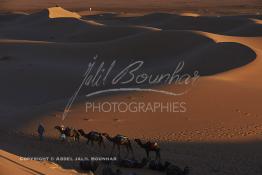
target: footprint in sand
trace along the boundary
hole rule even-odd
[[[244,115],[246,116],[250,116],[251,114],[247,112],[245,112]]]
[[[95,121],[91,118],[83,118],[83,120],[88,121]]]
[[[242,112],[241,110],[237,109],[236,108],[236,112],[240,113],[240,117],[241,116],[243,115],[248,117],[252,115],[251,113],[247,112]],[[258,117],[258,114],[256,114],[252,116]]]
[[[128,100],[132,100],[135,99],[131,96],[128,96],[127,98]]]
[[[236,109],[236,112],[242,113],[241,112],[239,109]]]
[[[114,118],[113,121],[116,122],[121,122],[123,120],[116,118]]]

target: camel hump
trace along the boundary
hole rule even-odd
[[[116,137],[119,138],[124,139],[128,139],[128,137],[118,134]]]
[[[155,142],[154,141],[153,146],[157,147],[158,145],[159,144]]]
[[[117,135],[115,138],[120,142],[126,142],[128,139],[128,137],[121,135]]]
[[[91,135],[89,136],[98,136],[99,134],[99,133],[95,131],[91,131],[89,134]]]

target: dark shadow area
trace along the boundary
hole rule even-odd
[[[43,41],[60,42],[88,42],[88,43],[114,40],[120,38],[131,36],[136,34],[150,31],[149,29],[136,27],[126,26],[104,26],[101,24],[94,22],[87,21],[74,18],[49,18],[48,10],[43,10],[43,11],[24,16],[18,17],[12,20],[8,20],[9,17],[7,15],[6,23],[1,24],[3,26],[0,30],[1,33],[0,38],[8,39],[23,40]],[[2,15],[2,18],[5,18],[5,15]]]
[[[251,142],[231,143],[213,143],[203,142],[199,143],[191,142],[160,142],[161,149],[162,161],[169,161],[181,167],[189,166],[193,175],[213,175],[217,174],[230,175],[234,174],[243,175],[249,174],[250,175],[257,175],[261,174],[262,163],[262,156],[261,149],[262,143],[259,141],[249,141]],[[37,136],[28,136],[12,133],[5,133],[1,131],[1,149],[20,156],[27,157],[60,157],[91,157],[108,156],[112,147],[111,143],[107,143],[105,150],[100,150],[96,145],[92,147],[85,144],[82,140],[79,144],[72,141],[68,143],[63,143],[59,140],[46,138],[44,141],[39,141]],[[57,161],[58,164],[67,169],[75,169],[79,171],[79,161]],[[145,152],[132,141],[132,144],[134,148],[136,160],[145,157]],[[138,173],[142,170],[136,169],[126,169],[127,172],[136,172]],[[152,170],[145,170],[148,168],[143,168],[144,171],[152,172]],[[104,167],[104,163],[100,163],[100,168]],[[154,158],[154,154],[152,153],[151,157]],[[98,172],[101,171],[99,168]]]
[[[21,13],[0,13],[0,23],[5,22],[9,22],[21,17],[26,16],[27,16],[27,14]]]
[[[134,17],[119,17],[113,14],[104,16],[105,15],[96,15],[83,17],[86,19],[92,19],[103,22],[103,23],[111,25],[119,23],[123,25],[142,25],[154,27],[159,28],[166,30],[196,30],[209,32],[218,34],[234,36],[262,36],[262,24],[257,24],[249,18],[260,19],[262,18],[262,15],[252,15],[230,16],[202,16],[196,17],[186,16],[182,16],[174,14],[162,13],[153,13],[142,16]]]
[[[127,63],[132,61],[132,59],[127,61],[126,58],[130,58],[130,54],[136,60],[143,60],[144,64],[142,70],[138,70],[137,72],[142,73],[144,72],[155,75],[155,74],[172,72],[178,63],[182,61],[185,61],[185,66],[179,74],[183,74],[188,73],[192,75],[195,70],[199,71],[200,75],[211,75],[243,66],[255,60],[257,56],[255,52],[250,48],[242,44],[234,42],[226,42],[216,43],[211,39],[193,32],[183,31],[162,31],[160,32],[154,32],[137,35],[133,37],[127,38],[113,42],[111,44],[110,50],[106,49],[100,54],[102,56],[110,55],[111,50],[115,50],[116,56],[118,57],[119,69]]]
[[[152,27],[167,30],[196,30],[231,36],[262,36],[262,25],[250,19],[249,16],[223,16],[219,17],[215,16],[201,16],[197,17],[185,16],[180,16],[175,14],[161,13],[155,13],[134,17],[120,17],[113,13],[108,13],[83,17],[83,19],[90,20],[94,20],[95,22],[88,21],[71,18],[65,18],[49,19],[47,10],[46,10],[29,15],[17,15],[3,14],[0,16],[0,20],[4,22],[0,24],[2,26],[0,30],[1,34],[0,38],[30,40],[39,41],[64,42],[86,42],[90,43],[95,42],[102,42],[114,40],[131,36],[141,33],[150,32],[154,29],[144,28],[147,27]],[[261,14],[256,16],[250,16],[256,19],[261,18]]]
[[[251,62],[256,59],[256,53],[247,46],[237,43],[223,42],[225,43],[215,43],[212,39],[193,32],[185,31],[163,31],[159,32],[150,32],[104,43],[85,45],[87,44],[67,44],[63,43],[49,44],[37,44],[25,43],[1,44],[0,49],[0,58],[7,56],[13,60],[7,61],[1,61],[0,67],[4,74],[0,74],[0,78],[6,80],[1,86],[1,103],[4,104],[1,110],[5,117],[1,119],[3,121],[12,119],[12,116],[20,116],[35,110],[36,112],[43,106],[52,106],[52,104],[58,102],[63,108],[69,98],[83,80],[83,75],[87,68],[89,63],[94,61],[93,58],[97,53],[99,56],[91,74],[95,74],[101,63],[104,61],[105,69],[109,67],[113,60],[117,61],[107,80],[103,85],[98,87],[86,86],[80,91],[79,96],[103,89],[125,87],[138,87],[149,86],[148,82],[138,85],[134,81],[125,85],[112,85],[112,79],[122,70],[135,61],[140,60],[144,61],[143,66],[134,73],[136,76],[142,73],[146,73],[149,75],[165,74],[174,72],[179,62],[184,61],[186,66],[176,75],[181,75],[186,73],[193,75],[194,71],[198,71],[200,75],[211,75],[243,66]],[[128,76],[124,76],[121,81],[127,80]],[[15,106],[16,110],[13,110]]]
[[[256,59],[256,54],[253,50],[246,46],[238,43],[230,42],[223,42],[219,43],[215,43],[211,44],[206,47],[196,51],[194,51],[187,55],[181,57],[183,57],[184,58],[186,66],[185,67],[185,72],[190,72],[190,70],[194,69],[199,71],[201,75],[210,75],[226,71],[243,66],[251,62]]]

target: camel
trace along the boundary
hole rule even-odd
[[[166,175],[188,175],[190,170],[189,167],[186,166],[184,169],[182,169],[179,167],[175,165],[172,164],[168,166],[166,170]]]
[[[118,154],[120,158],[120,146],[122,146],[126,147],[127,151],[127,157],[129,153],[131,150],[132,155],[134,156],[133,150],[130,139],[127,137],[119,134],[113,137],[111,137],[106,133],[101,134],[106,137],[108,140],[109,141],[113,143],[113,147],[110,155],[112,155],[112,154],[114,151],[116,144],[118,149]]]
[[[156,153],[156,160],[160,160],[160,148],[157,142],[151,142],[149,141],[145,143],[141,143],[143,142],[139,139],[135,139],[135,141],[139,146],[145,150],[148,160],[149,158],[149,153],[152,151]]]
[[[105,147],[104,140],[102,134],[95,131],[92,131],[88,133],[85,133],[83,129],[79,129],[78,131],[80,134],[82,136],[87,139],[87,142],[86,143],[88,144],[90,140],[91,142],[92,147],[94,145],[94,141],[95,143],[96,141],[101,149],[101,143],[105,149]]]
[[[64,129],[63,130],[61,126],[55,126],[54,128],[58,130],[62,136],[62,134],[65,134],[66,137],[73,137],[74,141],[75,141],[79,142],[80,136],[79,132],[76,130],[77,129],[67,127]]]

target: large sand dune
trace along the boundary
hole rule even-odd
[[[127,17],[118,16],[112,15],[114,16],[107,17],[108,21],[111,25],[115,20],[118,25],[120,21],[125,24],[141,25],[145,25],[163,29],[168,30],[197,30],[209,32],[217,33],[225,35],[246,36],[262,36],[261,29],[262,24],[252,19],[252,17],[246,16],[241,17],[241,16],[199,16],[170,14],[162,13],[152,13],[141,16]],[[86,19],[95,19],[99,21],[103,21],[104,16],[96,15],[89,16],[83,17]],[[254,17],[257,18],[261,18],[261,14]],[[127,20],[120,20],[125,18]]]
[[[60,9],[60,10],[50,8],[46,10],[29,15],[18,17],[10,22],[1,29],[2,38],[15,39],[28,40],[57,41],[64,42],[68,41],[79,42],[93,42],[111,40],[132,35],[143,32],[150,31],[153,29],[133,26],[104,26],[103,24],[95,22],[92,20],[81,20],[79,15],[73,14],[67,14],[70,12],[65,12]],[[59,7],[53,7],[56,8],[61,8]]]
[[[2,150],[0,150],[1,155],[0,160],[1,175],[2,174],[15,174],[26,175],[37,174],[41,175],[46,174],[55,174],[59,175],[66,174],[71,174],[69,175],[77,174],[77,172],[68,170],[69,171],[64,170],[57,165],[55,164],[50,163],[46,161],[41,162],[41,163],[37,161],[21,161],[21,157],[8,153]]]
[[[189,13],[180,15],[160,13],[126,15],[99,12],[93,15],[82,16],[59,7],[55,7],[29,14],[13,13],[2,14],[0,25],[0,78],[2,82],[0,88],[0,109],[1,117],[0,128],[1,149],[12,153],[1,151],[1,171],[5,174],[15,173],[24,174],[30,173],[41,174],[49,174],[53,164],[34,162],[20,162],[15,154],[20,156],[61,155],[106,155],[110,151],[111,145],[107,142],[107,148],[104,152],[86,145],[83,141],[77,144],[69,143],[62,143],[57,140],[58,133],[52,128],[62,123],[67,126],[116,134],[120,133],[133,138],[139,138],[159,141],[162,147],[162,159],[174,162],[180,166],[188,166],[192,167],[191,174],[200,175],[210,175],[217,174],[230,175],[235,174],[242,175],[261,175],[261,143],[262,113],[261,109],[262,99],[262,81],[261,77],[262,55],[261,21],[259,15],[248,16],[212,17],[193,15]],[[82,76],[94,55],[98,55],[97,62],[105,61],[106,66],[116,59],[118,65],[114,71],[119,71],[124,66],[135,60],[142,60],[146,62],[142,70],[153,75],[172,71],[179,61],[185,61],[185,66],[182,73],[193,74],[196,69],[200,72],[200,79],[191,87],[175,84],[154,86],[154,88],[171,92],[188,91],[185,95],[176,98],[151,92],[135,92],[112,94],[105,94],[101,96],[88,99],[84,98],[85,94],[101,89],[112,87],[109,83],[102,87],[91,87],[81,90],[66,119],[62,122],[61,117],[66,104],[82,80]],[[137,102],[161,102],[184,101],[187,105],[187,111],[179,113],[162,112],[148,113],[134,113],[130,112],[120,113],[110,112],[106,113],[86,111],[85,101],[100,102],[106,101]],[[43,143],[37,140],[35,131],[39,122],[43,123],[46,128],[46,139]],[[125,173],[133,171],[144,175],[162,174],[145,169],[139,170],[124,169]],[[77,162],[57,162],[65,168],[78,169]],[[55,174],[68,174],[77,172],[55,168]],[[136,157],[142,157],[145,153],[135,145]],[[10,1],[5,3],[7,7],[14,2]]]

